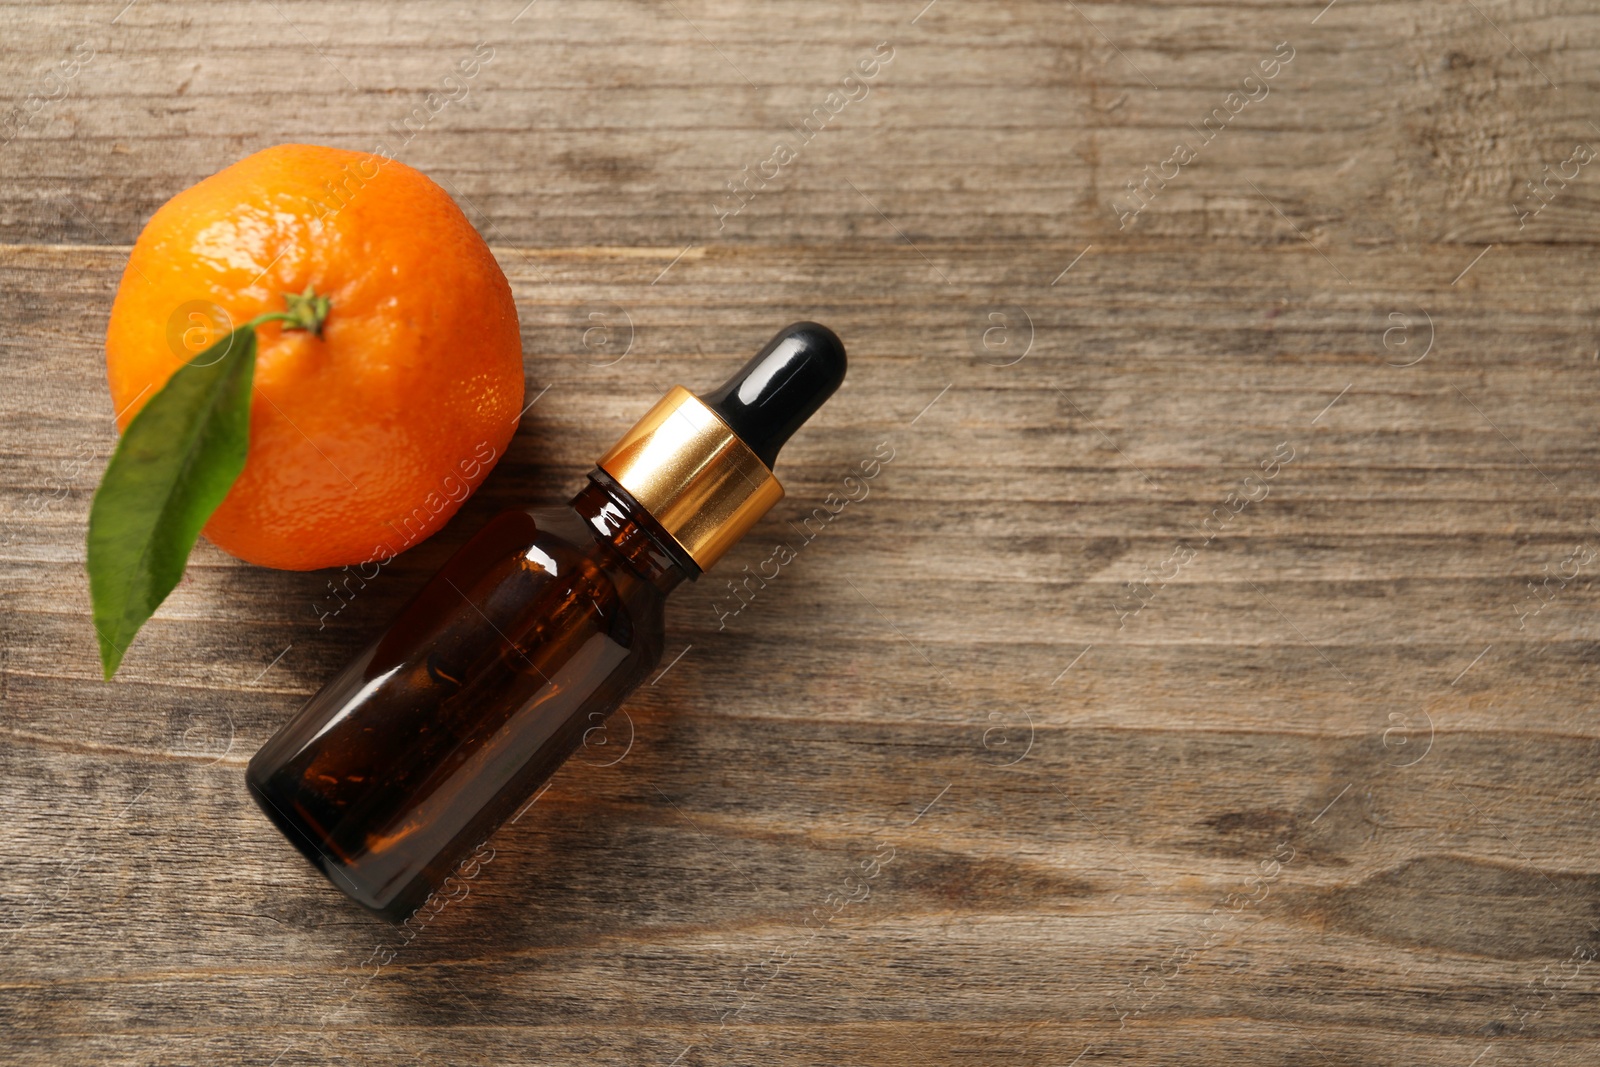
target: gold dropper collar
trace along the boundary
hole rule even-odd
[[[785,493],[768,466],[708,406],[686,388],[676,385],[600,459],[598,466],[634,498],[705,572],[715,564]]]

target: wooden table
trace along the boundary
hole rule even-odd
[[[1600,894],[1596,460],[1600,166],[1575,160],[1600,140],[1593,76],[1600,22],[1580,5],[1476,0],[1461,4],[842,3],[554,0],[470,4],[94,2],[7,8],[0,80],[14,116],[0,152],[0,509],[2,513],[0,1059],[21,1064],[1438,1064],[1592,1064],[1600,1053]],[[86,508],[113,442],[100,339],[129,243],[165,198],[249,152],[285,140],[367,149],[419,114],[399,156],[450,189],[496,250],[518,298],[531,400],[513,449],[458,518],[331,614],[330,574],[257,570],[205,545],[112,684],[99,681],[82,564]],[[719,570],[675,597],[666,669],[493,845],[493,860],[410,940],[346,902],[292,852],[245,797],[245,760],[484,519],[506,505],[565,500],[598,454],[671,384],[711,385],[788,320],[831,324],[851,349],[850,379],[779,465],[790,495]],[[729,578],[758,563],[878,448],[893,460],[741,613],[718,624]],[[426,99],[480,42],[493,57],[436,113]]]

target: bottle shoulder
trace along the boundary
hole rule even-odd
[[[570,505],[510,508],[498,513],[419,590],[403,614],[408,625],[391,629],[379,643],[367,673],[382,673],[403,658],[403,651],[420,642],[439,639],[469,607],[471,614],[508,635],[530,617],[566,618],[573,612],[596,611],[603,626],[627,644],[634,633],[660,631],[666,593],[640,574]]]
[[[544,576],[545,581],[571,577],[610,581],[623,591],[624,587],[641,586],[640,593],[662,595],[632,568],[613,543],[599,532],[572,505],[539,505],[503,510],[460,553],[491,567],[497,561],[514,564],[521,572]]]
[[[638,586],[637,593],[645,599],[665,600],[666,590],[658,588],[648,567],[642,568],[622,550],[614,540],[596,527],[591,518],[571,504],[559,505],[539,505],[509,509],[490,523],[502,527],[497,532],[505,549],[519,550],[527,560],[544,566],[552,577],[559,577],[565,569],[588,570],[596,568],[621,589]]]

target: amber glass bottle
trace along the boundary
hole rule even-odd
[[[246,782],[262,809],[309,859],[354,900],[394,920],[418,907],[463,857],[503,823],[660,662],[665,598],[682,580],[698,578],[783,495],[770,469],[781,446],[842,382],[845,352],[831,330],[803,322],[781,332],[721,389],[700,398],[677,386],[601,459],[588,484],[566,507],[515,509],[500,514],[450,559],[379,638],[308,702],[250,761]]]

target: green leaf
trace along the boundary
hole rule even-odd
[[[105,678],[113,676],[136,633],[180,580],[190,552],[206,520],[221,503],[245,465],[248,447],[250,401],[256,358],[256,336],[253,322],[233,331],[179,369],[147,403],[124,432],[94,498],[89,519],[87,559],[93,614]]]

